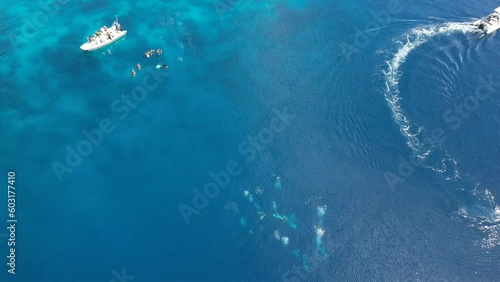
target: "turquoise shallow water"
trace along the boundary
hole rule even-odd
[[[33,1],[1,2],[0,73],[0,158],[4,174],[13,169],[17,176],[17,275],[11,276],[5,265],[0,272],[3,281],[122,281],[124,272],[128,281],[397,281],[416,280],[499,281],[500,209],[495,198],[500,193],[498,68],[492,62],[498,59],[499,34],[481,38],[467,24],[498,6],[492,0],[479,5],[464,1],[336,2],[298,0],[280,1],[65,1],[48,1],[49,9]],[[93,53],[83,53],[78,49],[88,35],[103,25],[110,26],[116,14],[129,35],[114,44]],[[103,120],[112,128],[81,157],[68,157],[68,151],[85,150],[86,133],[100,127]],[[194,196],[212,182],[219,186],[213,197],[193,203]],[[128,102],[123,99],[142,88],[147,89],[144,99]],[[163,48],[163,56],[146,59],[143,52],[152,48]],[[0,250],[7,255],[6,234],[0,233]],[[196,209],[192,215],[181,214],[180,204]],[[140,62],[142,71],[130,79],[130,70]],[[474,98],[478,89],[491,92],[482,99]],[[168,63],[168,70],[155,70],[155,64]],[[433,137],[437,129],[446,140]],[[7,219],[7,212],[1,208],[0,217]],[[54,171],[66,165],[65,174]],[[51,14],[44,20],[42,11]],[[33,29],[29,23],[40,21]]]

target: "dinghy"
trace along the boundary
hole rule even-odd
[[[108,28],[105,26],[101,27],[101,29],[92,35],[87,38],[87,42],[80,46],[80,49],[85,52],[93,51],[99,49],[108,45],[118,40],[127,34],[127,31],[122,29],[121,25],[119,23],[116,17],[115,20],[110,28]]]

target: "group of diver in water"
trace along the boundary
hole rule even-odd
[[[151,56],[155,54],[155,50],[153,49],[150,50],[145,52],[145,56],[149,59]],[[163,64],[159,64],[155,67],[157,68],[161,68],[166,69],[169,67],[164,63]],[[162,49],[157,49],[156,52],[157,56],[159,56],[163,53]],[[131,74],[132,78],[136,76],[136,72],[135,69],[132,69]],[[137,71],[139,71],[141,70],[141,65],[139,63],[136,65]]]
[[[155,50],[153,49],[150,50],[145,52],[145,56],[148,58],[149,58],[153,55],[155,54]],[[161,49],[157,49],[156,52],[159,57],[162,53],[162,50]]]

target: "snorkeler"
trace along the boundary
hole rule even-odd
[[[132,69],[131,74],[132,77],[135,77],[136,73],[134,69]]]
[[[157,55],[160,56],[162,54],[162,50],[161,49],[157,49]]]
[[[155,67],[158,69],[160,68],[167,69],[168,68],[168,64],[167,66],[164,62],[163,64],[159,64]]]
[[[138,63],[136,67],[139,72],[141,69],[141,65]]]
[[[149,56],[151,56],[156,52],[152,49],[150,50],[145,52],[146,57],[149,58],[151,57]]]

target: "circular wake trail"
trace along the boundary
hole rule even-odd
[[[398,48],[392,57],[386,61],[387,67],[383,72],[385,83],[384,96],[393,114],[395,121],[406,140],[407,145],[411,149],[414,156],[420,160],[424,167],[431,169],[447,179],[456,181],[460,180],[460,175],[456,167],[456,161],[438,144],[431,142],[426,142],[429,138],[421,134],[423,131],[423,126],[418,126],[411,123],[401,106],[402,99],[400,95],[399,84],[402,74],[401,67],[411,52],[434,37],[442,35],[448,35],[454,33],[464,33],[476,32],[477,28],[470,22],[458,23],[453,22],[447,23],[415,28],[406,33],[400,38],[394,41]],[[488,233],[488,237],[482,242],[482,246],[489,248],[500,245],[500,208],[495,202],[492,196],[486,188],[483,193],[489,194],[488,201],[478,197],[475,207],[461,208],[458,214],[472,221],[472,225],[477,227],[484,232]],[[474,212],[474,215],[467,213],[476,210],[479,205],[481,212]],[[477,196],[477,187],[471,192]],[[429,157],[431,153],[433,157]]]
[[[402,109],[400,103],[401,98],[399,88],[399,83],[402,73],[399,69],[410,53],[415,49],[426,42],[433,37],[440,35],[460,32],[464,33],[476,31],[478,29],[469,23],[444,23],[446,24],[436,25],[420,28],[414,28],[407,33],[400,39],[396,41],[396,45],[401,45],[392,58],[386,62],[388,68],[384,71],[385,81],[385,98],[395,118],[396,123],[399,125],[401,133],[405,136],[408,145],[416,156],[420,158],[425,158],[429,153],[431,149],[424,146],[423,140],[418,139],[423,127],[412,126],[409,120]]]

